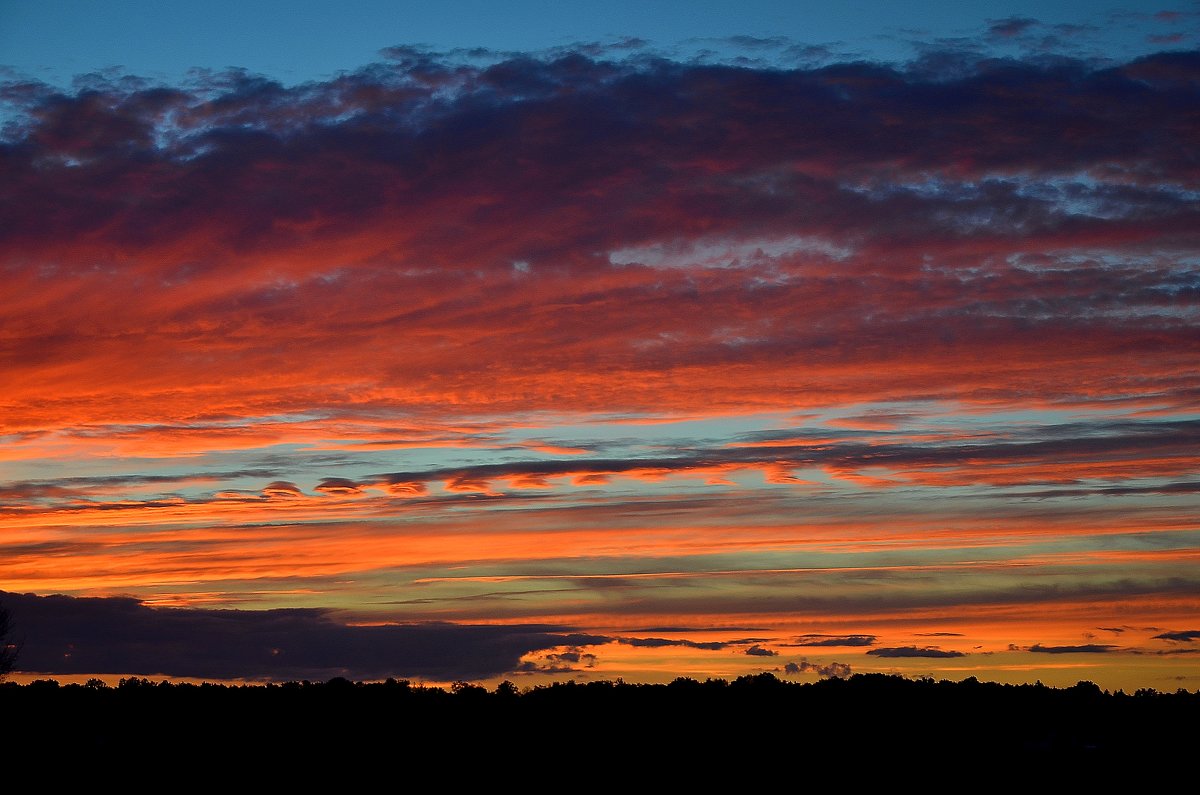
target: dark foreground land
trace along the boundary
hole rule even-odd
[[[133,678],[113,687],[36,682],[30,685],[0,684],[0,712],[5,730],[3,750],[10,766],[51,753],[74,759],[142,758],[241,759],[286,766],[291,772],[332,760],[407,760],[406,764],[439,764],[445,773],[492,770],[512,777],[515,765],[532,765],[542,773],[593,765],[653,771],[658,780],[702,781],[707,774],[745,766],[900,761],[918,766],[967,761],[1121,764],[1172,763],[1193,758],[1200,735],[1200,692],[1110,694],[1085,681],[1071,688],[925,680],[869,674],[797,685],[764,673],[731,681],[679,679],[667,685],[637,685],[620,682],[564,683],[521,691],[507,683],[491,691],[464,683],[445,691],[392,680],[382,683],[325,682],[254,686],[168,684]]]

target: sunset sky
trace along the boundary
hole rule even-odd
[[[25,2],[0,1],[0,589],[22,644],[17,679],[131,675],[242,680],[404,677],[427,682],[707,678],[771,671],[798,682],[860,672],[1169,690],[1200,685],[1200,4],[1173,2],[770,3],[275,3]]]

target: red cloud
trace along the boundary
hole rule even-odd
[[[3,427],[27,431],[80,423],[182,422],[202,414],[242,417],[354,409],[465,414],[519,409],[723,411],[924,395],[972,401],[1134,399],[1186,401],[1199,388],[1180,299],[1195,276],[1177,263],[1198,244],[1186,95],[1173,74],[1194,73],[1197,65],[1178,53],[1102,73],[1079,64],[985,69],[947,80],[862,64],[787,72],[525,60],[458,77],[445,101],[430,101],[442,83],[375,71],[297,89],[235,80],[203,91],[111,88],[36,100],[7,152],[0,253],[6,266],[5,368],[12,378]]]

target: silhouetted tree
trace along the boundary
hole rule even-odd
[[[19,648],[11,636],[12,626],[7,609],[0,605],[0,679],[4,678],[14,668]]]

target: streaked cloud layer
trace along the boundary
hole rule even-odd
[[[69,595],[52,604],[14,596],[36,616],[66,616],[73,604],[127,610],[152,634],[181,623],[252,628],[284,620],[287,638],[373,650],[354,660],[315,655],[290,667],[239,648],[198,674],[167,653],[140,671],[129,647],[92,672],[256,677],[326,671],[448,679],[525,674],[641,677],[774,670],[801,677],[864,670],[1096,681],[1167,687],[1200,675],[1188,648],[1196,631],[1200,438],[1200,148],[1200,53],[1180,50],[1109,63],[1041,51],[1000,59],[977,47],[941,45],[904,66],[831,59],[793,63],[678,61],[629,44],[536,54],[438,53],[395,47],[384,62],[326,81],[290,87],[241,72],[198,74],[185,86],[93,75],[68,94],[31,81],[4,85],[8,121],[0,154],[0,252],[7,296],[1,307],[0,588],[15,593]],[[69,634],[30,629],[37,670],[86,673],[61,659]],[[1025,36],[1033,21],[999,20],[992,38]],[[421,651],[445,639],[477,663]]]

